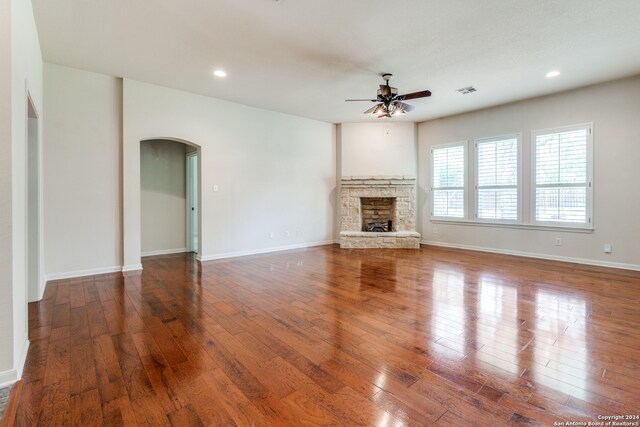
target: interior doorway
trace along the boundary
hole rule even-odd
[[[199,232],[198,227],[198,175],[198,154],[197,149],[186,153],[186,174],[187,212],[186,216],[187,220],[187,251],[198,254],[198,236]]]
[[[39,118],[30,96],[27,95],[26,154],[26,236],[26,264],[27,296],[29,302],[40,300],[42,276],[41,271],[42,267],[41,252],[41,240],[40,213],[41,209],[40,196],[41,191],[40,180],[40,170],[41,156],[39,142]]]
[[[201,242],[199,221],[200,215],[199,197],[200,177],[199,163],[200,147],[176,138],[155,138],[140,141],[140,181],[141,219],[141,257],[190,252],[198,253]]]

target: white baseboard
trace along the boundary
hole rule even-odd
[[[127,272],[142,270],[143,269],[142,264],[129,264],[131,265],[126,265],[121,267],[118,271]]]
[[[242,251],[211,255],[197,256],[197,261],[206,261],[243,256],[274,252],[319,246],[337,243],[333,240],[322,241],[283,246],[266,248],[254,250]],[[72,278],[117,272],[130,272],[143,270],[142,264],[132,264],[128,265],[94,269],[50,274],[45,276],[47,281]],[[183,253],[187,251],[185,248],[150,252],[143,253],[142,256],[162,255],[176,253]]]
[[[0,371],[0,388],[3,388],[11,385],[15,383],[18,379],[18,375],[16,370],[14,369],[10,369],[12,370]]]
[[[198,256],[197,259],[200,261],[208,261],[229,258],[237,257],[260,254],[283,251],[297,249],[326,245],[336,243],[332,240],[306,243],[284,246],[265,248],[254,250],[231,252],[219,254]]]
[[[597,260],[577,258],[552,255],[503,249],[491,248],[476,246],[422,240],[420,244],[428,245],[469,250],[492,253],[509,255],[565,262],[613,268],[629,270],[640,271],[640,265],[636,264],[632,264]]]
[[[25,340],[19,353],[16,359],[16,363],[13,369],[8,370],[0,372],[0,389],[11,385],[18,381],[21,378],[23,369],[25,364],[29,346],[29,341]]]
[[[169,249],[150,251],[140,253],[142,257],[150,256],[165,255],[181,253],[183,253],[187,252],[187,248],[177,248],[173,249]]]
[[[113,266],[109,267],[106,267],[91,269],[74,271],[57,273],[47,274],[44,279],[47,281],[80,277],[119,272],[121,271],[122,267],[120,266]]]

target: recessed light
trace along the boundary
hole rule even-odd
[[[561,74],[560,73],[560,72],[556,70],[555,70],[548,72],[546,75],[547,78],[551,78],[556,77]]]
[[[218,69],[213,72],[213,74],[217,77],[226,77],[227,73],[224,70]]]

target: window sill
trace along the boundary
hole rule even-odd
[[[462,220],[452,220],[430,219],[431,223],[441,224],[488,227],[499,228],[524,229],[527,230],[550,231],[556,231],[580,233],[593,233],[595,228],[582,228],[567,226],[550,226],[527,224],[515,224],[503,223],[485,222]]]

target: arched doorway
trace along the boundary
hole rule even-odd
[[[141,256],[148,256],[187,252],[200,253],[200,208],[199,199],[200,167],[200,147],[184,140],[173,138],[151,138],[140,141],[140,240]]]

